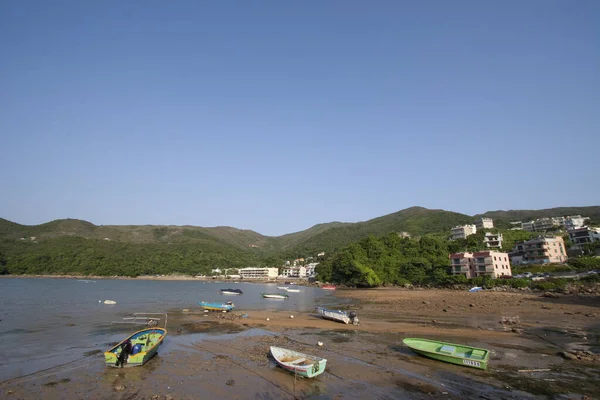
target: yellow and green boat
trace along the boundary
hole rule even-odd
[[[105,357],[105,364],[108,366],[118,367],[118,365],[127,367],[140,366],[144,364],[156,354],[158,347],[162,342],[167,333],[165,328],[154,327],[138,331],[134,333],[104,353]],[[126,353],[122,354],[125,349]]]
[[[441,361],[473,368],[486,369],[489,361],[489,350],[463,345],[431,340],[416,338],[404,338],[403,343],[412,350],[420,355]]]

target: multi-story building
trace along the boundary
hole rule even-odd
[[[315,273],[316,266],[320,263],[310,263],[306,265],[305,264],[306,272],[306,277],[311,278],[316,276],[316,271]]]
[[[281,277],[300,278],[305,278],[307,275],[306,268],[303,266],[294,266],[290,267],[283,267],[280,275]]]
[[[451,239],[454,240],[460,239],[464,239],[469,236],[476,233],[477,229],[475,225],[464,225],[462,226],[457,226],[451,229],[451,233],[452,235]]]
[[[551,230],[555,225],[555,223],[554,218],[540,218],[535,220],[534,225],[534,230],[537,231],[542,231]]]
[[[255,268],[250,267],[246,268],[243,268],[238,271],[242,279],[264,279],[268,280],[272,279],[276,279],[278,275],[278,268]]]
[[[522,229],[526,231],[532,232],[535,230],[534,227],[535,221],[524,221],[526,222],[522,222]]]
[[[475,223],[475,225],[478,230],[487,229],[491,229],[494,227],[492,218],[483,217],[478,219]]]
[[[568,230],[577,229],[583,227],[585,224],[585,220],[588,219],[580,216],[581,215],[578,215],[574,216],[568,216],[565,221],[565,228]]]
[[[600,241],[600,228],[586,227],[577,228],[568,230],[569,238],[573,244],[573,248],[579,250],[583,249],[586,244],[598,241]]]
[[[492,251],[481,251],[472,253],[468,252],[462,253],[458,253],[450,255],[452,270],[452,274],[462,274],[469,278],[487,275],[493,278],[498,278],[502,276],[512,276],[510,261],[507,253]]]
[[[474,261],[474,275],[477,276],[489,275],[493,278],[498,278],[502,276],[512,276],[510,261],[507,253],[494,251],[483,251],[473,253]]]
[[[452,274],[457,275],[461,274],[466,276],[468,279],[472,278],[472,267],[474,263],[473,254],[474,253],[466,252],[464,253],[455,253],[450,255],[451,265],[451,270]]]
[[[496,233],[486,232],[484,239],[484,244],[485,244],[487,248],[500,248],[502,247],[503,239],[503,235],[500,233]]]
[[[567,255],[563,238],[561,237],[552,237],[538,236],[540,237],[526,241],[522,243],[518,243],[515,247],[522,246],[522,251],[524,251],[523,262],[525,264],[564,263],[567,259]]]

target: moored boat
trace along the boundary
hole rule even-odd
[[[359,325],[359,321],[356,311],[351,311],[347,312],[340,310],[332,310],[317,306],[316,305],[315,311],[319,314],[325,319],[341,322],[348,324],[352,323],[354,325]]]
[[[230,311],[236,306],[230,301],[226,303],[210,302],[205,302],[203,301],[198,303],[203,309],[211,311]]]
[[[336,290],[336,286],[330,285],[326,285],[321,287],[323,288],[321,289],[328,290]]]
[[[273,346],[270,347],[271,354],[279,366],[286,370],[298,375],[309,378],[315,377],[325,371],[326,364],[327,360],[323,358],[302,353],[291,350]]]
[[[301,290],[297,289],[286,288],[285,290],[288,292],[296,293],[301,292],[299,291]]]
[[[167,333],[167,329],[155,327],[138,331],[134,333],[121,342],[104,353],[106,365],[114,367],[127,367],[140,366],[144,364],[156,354],[158,347],[162,342]]]
[[[289,288],[286,286],[284,287],[278,287],[278,289],[282,290],[286,290]]]
[[[412,350],[420,355],[441,361],[473,368],[486,369],[489,359],[489,350],[481,348],[432,340],[416,338],[404,338],[403,343]]]
[[[286,294],[274,293],[261,293],[261,294],[263,298],[278,299],[286,299],[290,297]]]
[[[222,294],[231,295],[240,295],[244,293],[239,289],[233,289],[229,288],[227,289],[220,289],[220,293]]]

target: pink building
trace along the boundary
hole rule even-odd
[[[468,252],[462,253],[457,253],[450,255],[453,274],[463,274],[468,278],[472,278],[480,276],[488,275],[494,278],[498,278],[502,276],[512,276],[510,261],[507,253],[492,251],[481,251],[472,253]]]

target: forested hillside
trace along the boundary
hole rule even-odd
[[[357,243],[372,236],[387,238],[385,244],[399,244],[391,239],[390,233],[408,232],[414,239],[426,235],[425,241],[404,241],[400,248],[420,255],[421,261],[401,261],[405,263],[428,265],[441,261],[441,254],[450,251],[476,250],[480,248],[483,232],[462,241],[447,242],[452,226],[475,222],[475,217],[442,210],[432,210],[420,207],[414,207],[363,222],[351,223],[336,222],[316,225],[306,230],[277,237],[265,236],[250,230],[242,230],[231,227],[157,226],[95,225],[86,221],[71,219],[58,220],[35,226],[22,225],[0,218],[0,273],[27,274],[52,273],[78,273],[102,275],[135,275],[151,273],[167,274],[175,272],[192,274],[205,273],[216,267],[277,266],[287,259],[312,256],[323,251],[330,255],[338,251],[347,252],[350,245],[357,252]],[[482,214],[493,218],[498,226],[509,226],[508,221],[534,219],[539,217],[580,214],[600,223],[600,206],[588,207],[570,207],[536,211],[532,210],[493,211]],[[509,251],[514,241],[531,238],[533,233],[504,230],[504,250]],[[386,283],[395,276],[401,279],[402,275],[383,275],[377,279]],[[358,251],[355,257],[360,267],[364,261]],[[387,265],[389,259],[383,259],[382,263]],[[432,248],[436,249],[435,257]]]

